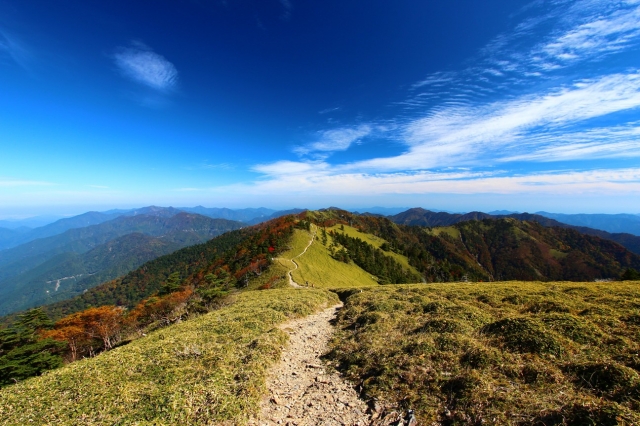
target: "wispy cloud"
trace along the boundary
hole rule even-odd
[[[326,130],[319,133],[317,140],[304,146],[296,147],[293,151],[299,154],[304,155],[311,153],[326,153],[346,150],[353,144],[359,141],[372,133],[373,129],[370,125],[364,124],[351,127],[346,127],[335,129]]]
[[[281,16],[282,20],[287,20],[291,19],[293,7],[291,0],[279,0],[283,8],[283,12]]]
[[[318,113],[322,115],[322,114],[326,114],[339,111],[341,110],[341,107],[334,107],[330,108],[327,108],[320,111]]]
[[[235,185],[218,188],[219,192],[240,192],[258,195],[268,193],[309,194],[345,196],[400,194],[470,194],[485,193],[508,194],[598,194],[627,193],[640,194],[640,168],[622,169],[608,169],[585,171],[562,170],[511,176],[506,171],[473,171],[463,170],[441,171],[414,171],[370,174],[364,173],[346,173],[323,163],[315,164],[309,163],[279,162],[274,164],[259,166],[258,170],[265,172],[267,176],[251,185]]]
[[[0,177],[0,187],[13,187],[36,186],[50,186],[55,185],[54,183],[43,181],[28,180],[11,178],[6,178]]]
[[[588,2],[582,1],[576,3],[564,17],[563,22],[568,28],[561,28],[552,35],[549,40],[533,49],[534,59],[549,67],[549,61],[554,61],[556,66],[599,57],[624,49],[633,43],[637,43],[640,36],[640,5],[636,2],[621,2],[617,1],[603,2]]]
[[[385,122],[386,132],[377,131],[382,126],[374,121],[320,131],[312,142],[294,149],[304,159],[300,161],[283,160],[255,166],[253,170],[263,175],[253,184],[242,189],[256,194],[283,191],[293,194],[360,195],[451,193],[456,194],[490,193],[505,194],[583,194],[640,193],[640,168],[589,170],[578,165],[580,160],[608,159],[627,160],[640,157],[640,71],[637,66],[612,68],[592,66],[608,55],[628,52],[640,46],[640,1],[559,0],[534,3],[521,14],[528,16],[508,33],[498,36],[481,51],[470,68],[436,72],[412,85],[408,99],[393,104],[401,107],[401,113]],[[402,151],[395,155],[341,163],[329,162],[329,153],[346,150],[375,133],[402,147]],[[538,162],[537,171],[508,170],[512,162]],[[556,161],[573,161],[577,170],[549,170]]]
[[[640,107],[640,73],[608,75],[594,80],[579,81],[571,85],[513,99],[472,106],[455,106],[440,108],[421,118],[411,120],[405,125],[401,138],[409,147],[408,151],[395,157],[379,158],[353,163],[345,167],[356,170],[376,170],[381,171],[426,169],[436,167],[476,164],[492,159],[504,161],[508,158],[524,158],[522,150],[531,158],[539,149],[548,150],[551,137],[561,141],[569,126],[579,126],[592,119],[626,111]],[[610,149],[606,147],[611,141],[604,137],[605,131],[580,133],[581,143],[589,145],[593,153],[600,144],[602,153]],[[632,136],[628,128],[626,132],[612,131],[622,138]],[[573,158],[584,158],[586,151],[575,151]],[[565,159],[571,157],[571,150],[564,149]],[[555,149],[559,148],[563,142],[556,142]],[[540,154],[537,159],[549,158]],[[627,140],[627,147],[634,140]]]
[[[176,87],[178,80],[178,73],[174,65],[161,55],[154,52],[147,46],[139,42],[133,42],[131,47],[124,47],[118,48],[113,56],[116,65],[121,73],[126,77],[134,81],[152,89],[163,92],[170,91]]]
[[[10,58],[14,62],[25,70],[30,71],[30,66],[34,59],[33,53],[26,43],[17,36],[2,28],[0,28],[0,55],[3,54]]]

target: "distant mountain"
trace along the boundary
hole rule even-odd
[[[403,208],[399,207],[397,208],[393,208],[376,206],[374,207],[366,208],[362,208],[354,210],[349,210],[353,213],[358,214],[363,214],[368,213],[378,215],[389,216],[397,214],[402,212],[408,210],[408,208]]]
[[[590,235],[617,242],[636,254],[640,254],[640,237],[626,233],[611,233],[597,229],[570,225],[538,214],[521,213],[505,215],[491,215],[479,212],[474,212],[463,214],[452,214],[441,212],[434,212],[420,208],[413,208],[399,214],[388,217],[395,223],[412,226],[425,226],[429,227],[444,226],[450,226],[455,224],[473,220],[491,219],[512,218],[524,221],[535,221],[546,227],[558,227],[572,229],[587,235]]]
[[[254,269],[249,266],[264,262],[265,253],[270,253],[273,248],[276,253],[287,249],[294,223],[285,219],[273,219],[268,223],[227,232],[202,244],[189,246],[172,253],[147,262],[138,268],[116,279],[102,283],[73,298],[44,306],[44,310],[53,318],[58,318],[71,313],[80,311],[92,306],[113,305],[132,307],[142,300],[158,291],[169,275],[178,271],[181,279],[203,282],[205,276],[218,268],[224,267],[232,274],[233,282],[242,282],[245,276],[255,276]]]
[[[40,265],[3,283],[3,287],[8,287],[3,293],[3,298],[0,302],[0,315],[42,304],[46,304],[73,297],[94,286],[127,273],[143,263],[179,249],[181,245],[167,240],[138,233],[132,233],[110,241],[82,254],[68,252],[57,255]]]
[[[58,235],[35,240],[11,249],[0,251],[0,314],[26,307],[44,303],[54,295],[52,285],[46,285],[46,281],[54,281],[67,277],[82,275],[82,282],[71,289],[64,287],[65,291],[76,292],[106,280],[114,278],[147,260],[183,247],[204,242],[227,231],[244,227],[243,223],[219,219],[213,219],[200,215],[181,212],[170,217],[146,215],[121,216],[113,220],[96,225],[68,230]],[[112,259],[98,268],[90,253],[102,253],[102,259]],[[17,296],[26,304],[19,306],[16,301]],[[98,276],[91,278],[85,276],[90,273]],[[134,233],[143,235],[130,236]]]
[[[179,210],[199,214],[213,218],[219,218],[244,222],[250,222],[259,218],[268,218],[277,211],[265,208],[248,208],[235,210],[226,208],[207,208],[202,206],[190,207],[192,208],[184,207],[180,207]]]
[[[18,233],[4,237],[0,232],[0,250],[14,247],[34,240],[48,237],[60,234],[70,229],[83,228],[88,226],[100,224],[122,216],[148,215],[162,217],[172,217],[182,211],[171,207],[167,208],[154,206],[144,207],[145,208],[126,210],[118,210],[107,212],[97,212],[93,211],[67,218],[60,219],[50,224],[29,230],[24,230]]]
[[[307,209],[294,208],[294,209],[285,210],[273,212],[270,216],[266,217],[258,217],[251,220],[248,223],[252,225],[259,224],[271,220],[284,216],[293,214],[297,214],[307,210]]]
[[[494,210],[496,211],[492,211],[488,212],[488,214],[496,216],[499,215],[505,215],[516,214],[521,213],[517,211],[501,210]]]
[[[46,215],[42,216],[38,216],[22,219],[10,219],[0,220],[0,227],[5,228],[12,229],[16,229],[21,227],[28,228],[34,228],[43,226],[56,221],[62,218],[62,216]]]
[[[435,212],[419,208],[413,208],[406,211],[389,217],[394,222],[400,224],[412,226],[424,226],[428,227],[445,226],[449,226],[454,224],[471,220],[479,220],[492,217],[488,214],[479,212],[474,212],[462,214],[458,213]]]
[[[388,242],[388,249],[408,258],[410,264],[419,271],[427,282],[443,282],[460,280],[466,278],[472,281],[489,280],[592,281],[596,279],[617,279],[626,268],[640,268],[640,255],[635,254],[616,242],[595,236],[587,235],[568,227],[549,227],[535,221],[524,221],[509,217],[497,217],[479,213],[471,213],[463,215],[450,215],[449,220],[454,224],[435,227],[393,225],[387,218],[367,216],[352,216],[343,211],[333,210],[333,220],[324,223],[348,222],[362,232],[371,233]],[[421,209],[412,209],[414,214],[424,213],[428,219],[438,214]],[[473,217],[481,218],[478,220],[468,220]],[[444,221],[445,217],[439,216],[439,220]]]
[[[551,213],[540,211],[535,214],[554,219],[560,222],[576,226],[593,228],[613,233],[626,233],[640,236],[640,215],[628,214],[565,214]]]

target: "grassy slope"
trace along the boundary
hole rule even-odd
[[[304,316],[338,301],[335,295],[321,290],[300,290],[289,289],[261,292],[248,292],[240,294],[232,306],[158,331],[122,347],[90,359],[83,360],[18,384],[0,390],[0,424],[7,424],[186,424],[242,424],[257,410],[259,398],[265,390],[264,377],[266,369],[279,358],[282,345],[286,342],[287,335],[274,327],[292,317]]]
[[[369,234],[361,232],[354,228],[346,225],[343,226],[344,230],[343,232],[340,225],[337,225],[327,229],[337,232],[342,232],[351,237],[358,238],[372,245],[377,248],[381,247],[385,240],[379,237]],[[391,257],[404,267],[416,275],[420,275],[418,271],[413,266],[409,265],[408,259],[404,256],[388,250],[384,255]]]
[[[330,255],[328,249],[316,238],[305,254],[295,259],[299,266],[292,274],[295,281],[302,285],[307,281],[315,287],[326,288],[339,288],[377,285],[377,281],[368,273],[352,263],[348,264],[334,260]],[[293,240],[293,248],[281,257],[290,258],[302,252],[311,239],[311,234],[305,231],[296,230]],[[327,246],[331,240],[329,236]]]
[[[405,408],[415,408],[420,424],[439,422],[446,424],[541,424],[550,425],[573,424],[640,424],[640,282],[610,283],[568,283],[505,282],[486,284],[468,284],[381,286],[356,292],[344,291],[343,298],[351,294],[339,316],[338,329],[329,358],[357,384],[361,384],[366,396],[394,402]]]

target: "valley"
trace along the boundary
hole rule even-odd
[[[640,378],[638,307],[640,303],[639,281],[615,281],[626,269],[638,267],[640,257],[612,242],[564,228],[550,228],[512,218],[465,221],[443,227],[398,226],[386,218],[356,215],[335,208],[281,217],[258,226],[237,230],[151,261],[117,279],[99,285],[74,298],[43,307],[57,322],[48,335],[61,340],[66,323],[102,304],[119,305],[117,333],[110,335],[115,348],[93,355],[99,340],[78,343],[72,359],[86,358],[0,389],[0,408],[5,424],[37,423],[90,424],[150,422],[160,424],[306,424],[326,412],[326,424],[411,424],[584,424],[634,424],[639,422]],[[326,310],[340,301],[344,304],[331,324]],[[70,402],[49,406],[63,395]],[[91,374],[91,383],[81,379]]]

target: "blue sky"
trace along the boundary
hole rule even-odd
[[[155,205],[226,207],[322,207],[411,206],[458,211],[506,209],[524,211],[640,213],[640,0],[570,1],[461,0],[433,2],[259,0],[189,1],[0,1],[0,217],[79,213],[86,210]]]

